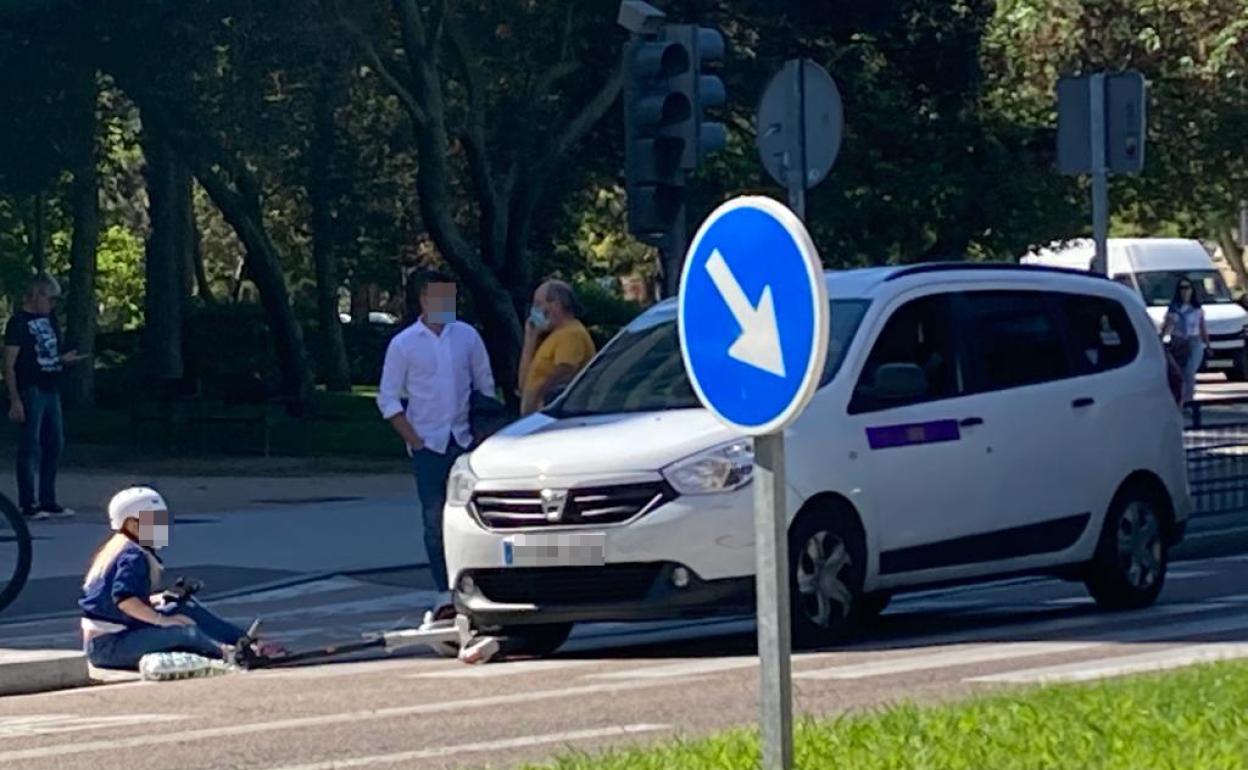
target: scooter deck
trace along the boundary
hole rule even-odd
[[[407,647],[423,645],[431,647],[451,643],[466,644],[468,631],[467,618],[441,621],[414,629],[405,629],[383,632],[372,638],[361,641],[335,645],[294,653],[278,657],[252,656],[242,663],[246,669],[275,668],[328,659],[371,649],[383,648],[387,653]]]

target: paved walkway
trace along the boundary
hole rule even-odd
[[[58,485],[63,503],[79,512],[73,519],[33,522],[34,560],[30,581],[18,600],[3,613],[2,620],[73,611],[81,577],[92,554],[108,534],[105,511],[109,497],[120,488],[139,481],[154,484],[166,497],[174,513],[170,547],[162,552],[171,579],[182,574],[205,581],[205,597],[316,574],[350,572],[426,563],[414,481],[406,475],[288,477],[276,479],[209,477],[156,477],[141,479],[117,474],[68,472]]]

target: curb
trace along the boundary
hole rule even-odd
[[[71,651],[29,650],[0,650],[0,696],[35,693],[83,687],[91,684],[87,660],[84,653]]]

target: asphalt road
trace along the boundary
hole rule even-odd
[[[339,663],[169,683],[124,682],[65,692],[0,698],[0,766],[9,770],[59,770],[66,767],[129,770],[233,768],[240,770],[329,770],[333,768],[508,767],[560,753],[696,735],[756,721],[758,674],[750,619],[708,623],[585,626],[554,658],[470,667],[421,651]],[[903,596],[852,645],[794,657],[795,708],[798,714],[825,715],[906,700],[934,701],[982,691],[1056,681],[1086,681],[1227,657],[1248,657],[1248,513],[1195,518],[1157,606],[1136,613],[1097,612],[1079,584],[1043,579],[1024,579]],[[213,606],[241,624],[262,615],[269,636],[296,648],[356,639],[361,632],[415,626],[428,597],[426,574],[384,572],[371,575],[342,576],[233,597]],[[76,647],[77,633],[72,617],[0,624],[0,647]],[[1226,396],[1244,386],[1213,386],[1205,391]]]
[[[757,675],[750,622],[731,622],[636,629],[602,626],[586,629],[554,658],[470,667],[426,654],[166,683],[121,683],[74,691],[0,699],[0,766],[13,770],[89,767],[105,770],[244,768],[258,770],[327,770],[338,767],[506,767],[571,748],[583,750],[694,735],[755,720]],[[900,598],[860,640],[838,649],[794,656],[796,712],[823,715],[906,699],[939,700],[977,691],[1057,680],[1087,680],[1224,657],[1248,657],[1248,554],[1176,562],[1160,604],[1143,612],[1106,614],[1094,610],[1079,584],[1029,578]],[[343,602],[308,593],[284,598],[330,617]]]

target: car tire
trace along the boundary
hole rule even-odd
[[[859,616],[865,570],[865,546],[861,530],[851,513],[833,508],[808,510],[799,515],[789,529],[789,581],[792,640],[795,649],[825,646],[841,641],[851,633]]]
[[[891,592],[885,591],[876,591],[863,594],[859,606],[859,616],[862,621],[871,621],[877,619],[889,605],[893,596]]]
[[[1153,605],[1164,586],[1168,562],[1168,545],[1165,530],[1165,508],[1162,500],[1148,488],[1138,484],[1125,487],[1115,499],[1108,512],[1086,582],[1089,593],[1101,608],[1111,610],[1138,609]]]
[[[518,656],[523,657],[546,657],[557,651],[567,640],[573,628],[573,623],[551,623],[505,627],[493,633],[508,638],[505,653],[506,657]]]

